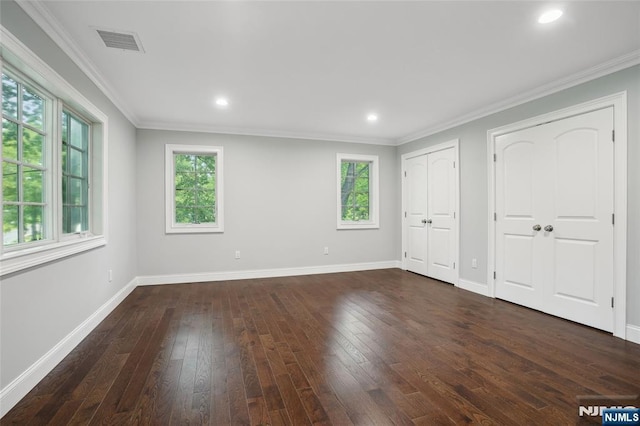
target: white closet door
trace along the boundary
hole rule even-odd
[[[405,165],[407,174],[405,179],[406,217],[404,222],[406,239],[406,263],[407,270],[454,284],[457,278],[455,260],[457,255],[458,245],[455,223],[456,219],[457,181],[454,165],[455,157],[455,148],[447,148],[407,159]]]
[[[613,311],[610,303],[613,293],[613,144],[612,140],[613,120],[613,108],[607,108],[505,135],[496,139],[497,160],[496,165],[496,296],[517,303],[568,319],[608,331],[613,330]]]
[[[454,148],[442,150],[427,154],[427,167],[428,171],[427,186],[427,206],[428,276],[447,282],[454,282],[456,277],[455,264],[457,245],[457,238],[455,230],[456,184],[456,175],[454,165],[455,157]]]
[[[428,275],[428,266],[427,259],[428,255],[427,236],[427,180],[428,176],[427,169],[427,155],[421,155],[407,160],[406,165],[406,214],[407,216],[405,222],[407,242],[406,264],[407,270],[424,275]]]

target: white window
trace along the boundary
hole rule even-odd
[[[2,39],[1,82],[2,151],[0,155],[2,182],[0,219],[2,223],[2,243],[0,247],[0,276],[104,245],[106,229],[105,196],[106,175],[105,158],[107,118],[82,95],[0,26]]]
[[[337,198],[338,214],[337,229],[366,229],[379,228],[379,210],[378,205],[379,201],[378,174],[378,156],[349,154],[338,154],[337,155]]]
[[[223,147],[218,147],[168,144],[165,148],[165,167],[166,233],[204,233],[223,232]]]

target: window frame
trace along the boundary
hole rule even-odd
[[[18,78],[36,91],[51,96],[52,136],[46,149],[49,154],[50,172],[47,181],[50,206],[45,214],[50,215],[50,234],[48,239],[9,247],[0,244],[0,277],[106,245],[108,232],[107,203],[108,186],[107,165],[108,117],[82,94],[7,30],[0,25],[1,52],[0,57],[0,70]],[[62,153],[61,130],[61,119],[63,107],[73,112],[91,124],[89,137],[91,142],[89,181],[93,183],[89,191],[90,202],[89,213],[89,231],[71,234],[62,234],[62,197],[61,184],[62,180],[61,157]],[[2,222],[2,212],[0,208],[0,222]]]
[[[380,227],[379,222],[379,157],[376,155],[337,153],[336,158],[336,166],[337,204],[337,230],[358,229],[377,229]],[[342,220],[342,201],[341,197],[342,189],[342,180],[341,171],[343,162],[354,162],[369,163],[369,220],[364,221],[346,221]]]
[[[219,146],[167,144],[165,146],[165,233],[172,234],[213,233],[224,233],[224,184],[223,186],[224,172],[223,147]],[[175,220],[175,166],[174,157],[176,154],[199,155],[216,155],[215,178],[215,188],[216,199],[215,203],[216,217],[216,223],[177,223]]]

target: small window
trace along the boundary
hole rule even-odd
[[[222,187],[222,147],[166,145],[166,179],[165,188],[167,204],[166,209],[166,233],[198,233],[223,232]]]
[[[379,228],[378,207],[378,156],[361,155],[337,154],[338,216],[337,229],[360,229]]]

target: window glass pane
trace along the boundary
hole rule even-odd
[[[88,229],[86,215],[87,210],[83,207],[71,207],[67,206],[64,210],[64,233],[73,233],[86,231]]]
[[[44,121],[44,100],[36,94],[26,87],[23,86],[23,106],[22,104],[23,116],[22,121],[26,124],[41,130],[43,129]]]
[[[175,185],[176,191],[182,190],[193,189],[195,186],[195,173],[187,172],[189,173],[180,172],[175,174]]]
[[[3,200],[6,202],[12,201],[14,202],[18,201],[18,169],[17,165],[9,163],[3,162],[2,167],[2,172],[3,176],[2,183],[2,190]]]
[[[19,207],[16,205],[3,205],[3,245],[7,246],[8,245],[16,244],[19,242],[18,233],[18,217]]]
[[[18,87],[17,82],[12,79],[6,75],[2,73],[2,114],[8,117],[12,118],[17,119],[18,103]]]
[[[215,163],[216,157],[211,155],[207,156],[198,156],[196,160],[197,170],[200,174],[201,173],[208,175],[212,175],[215,171]]]
[[[42,135],[36,132],[26,128],[23,128],[23,152],[22,161],[25,163],[37,165],[43,165],[44,161],[44,156],[43,143],[44,139]]]
[[[192,190],[176,190],[175,197],[175,201],[176,207],[184,208],[189,207],[194,207],[196,204],[196,192]]]
[[[69,167],[70,167],[69,172],[71,175],[78,176],[85,176],[84,169],[84,153],[75,149],[71,148],[69,151],[70,158],[69,161],[70,162]]]
[[[66,192],[67,197],[64,201],[65,204],[74,205],[84,205],[85,198],[85,194],[84,181],[78,178],[69,178],[69,187],[67,193]]]
[[[24,202],[32,202],[39,203],[44,202],[44,172],[40,170],[34,169],[27,167],[23,167],[23,192]]]
[[[32,206],[28,205],[24,207],[24,241],[27,242],[42,240],[44,231],[43,220],[43,214],[44,206]]]
[[[18,128],[17,124],[3,118],[2,141],[2,153],[3,159],[17,160],[17,140]]]
[[[197,192],[198,205],[201,206],[214,206],[216,201],[215,196],[215,191],[211,190],[201,190]]]
[[[195,223],[194,209],[192,208],[176,208],[176,223]]]
[[[175,154],[175,172],[187,172],[191,171],[191,172],[195,171],[195,162],[196,158],[194,155],[182,154]]]
[[[214,209],[211,207],[199,207],[195,209],[196,223],[214,223],[215,221]]]
[[[69,143],[73,146],[78,148],[85,151],[87,145],[88,139],[88,127],[85,123],[78,120],[71,116],[70,119],[70,139]]]

